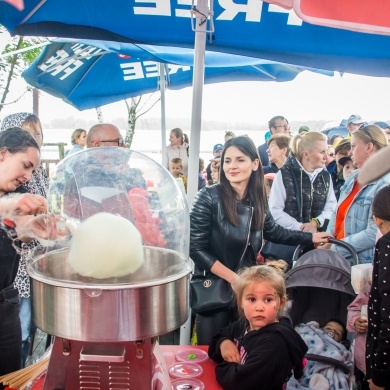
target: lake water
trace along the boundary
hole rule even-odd
[[[136,130],[133,139],[131,149],[144,153],[161,164],[162,159],[161,154],[161,144],[162,146],[161,130]],[[200,157],[204,159],[206,165],[213,156],[212,151],[214,145],[218,143],[223,143],[225,131],[223,130],[202,131],[200,145]],[[66,150],[71,149],[72,147],[70,140],[73,129],[46,129],[44,132],[44,143],[57,143],[62,142],[67,143]],[[246,134],[252,138],[257,147],[264,142],[264,136],[265,132],[261,130],[257,131],[249,130],[242,130],[240,131],[235,131],[235,135],[242,135]],[[42,159],[59,159],[58,147],[52,146],[45,146],[42,150]],[[120,130],[124,138],[125,131]],[[166,136],[169,137],[169,129]],[[167,138],[166,143],[169,143]]]

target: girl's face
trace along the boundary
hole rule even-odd
[[[279,161],[282,161],[286,159],[286,148],[280,149],[275,141],[272,141],[269,146],[267,150],[267,155],[268,153],[269,160],[271,163],[275,163]]]
[[[278,312],[283,307],[285,302],[282,302],[274,287],[269,283],[265,281],[260,281],[251,283],[244,289],[242,298],[241,307],[247,320],[248,320],[250,326],[250,330],[257,330],[267,325],[278,321]]]
[[[249,182],[252,172],[257,170],[259,165],[259,160],[252,161],[249,156],[246,155],[235,146],[231,146],[226,149],[224,156],[223,169],[227,179],[233,187],[237,185],[243,185],[247,186]]]
[[[77,144],[82,147],[85,147],[86,143],[86,136],[87,136],[86,132],[82,132],[77,140]]]
[[[181,138],[176,136],[177,135],[173,132],[170,132],[170,138],[169,136],[170,145],[173,146],[177,146],[181,145]]]
[[[326,162],[327,156],[327,145],[326,141],[317,141],[319,140],[313,142],[313,148],[309,151],[304,151],[303,154],[302,164],[307,171],[312,172],[316,169],[324,167]]]
[[[356,168],[361,168],[367,159],[371,154],[373,150],[373,145],[370,141],[367,145],[359,138],[354,136],[352,136],[351,141],[351,150],[349,154],[352,158],[353,164]]]
[[[20,186],[31,179],[32,172],[36,169],[40,161],[40,155],[38,149],[29,146],[26,151],[13,154],[9,153],[8,150],[0,150],[0,193],[1,194],[15,191]]]

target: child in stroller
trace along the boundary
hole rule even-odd
[[[352,354],[346,347],[329,336],[320,326],[329,322],[329,319],[336,319],[340,324],[345,324],[347,319],[347,306],[352,302],[356,295],[351,284],[351,267],[348,261],[336,252],[324,249],[319,249],[305,253],[298,259],[299,248],[294,255],[295,266],[286,274],[286,284],[288,295],[292,302],[289,314],[297,331],[305,341],[309,348],[308,359],[303,378],[298,381],[291,379],[288,384],[288,389],[305,389],[322,390],[349,389],[349,380],[352,375],[353,369]],[[358,262],[357,254],[352,247],[338,240],[330,239],[332,243],[342,245],[350,251],[354,259],[354,263]]]

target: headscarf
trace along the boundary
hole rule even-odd
[[[0,132],[4,131],[10,128],[17,127],[21,127],[23,123],[29,116],[33,115],[32,113],[24,112],[18,112],[20,113],[11,114],[5,117],[2,122]]]

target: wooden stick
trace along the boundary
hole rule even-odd
[[[47,369],[49,361],[50,355],[49,354],[37,362],[25,368],[5,375],[0,377],[0,383],[16,389],[23,390],[29,385],[31,381],[37,378]]]

